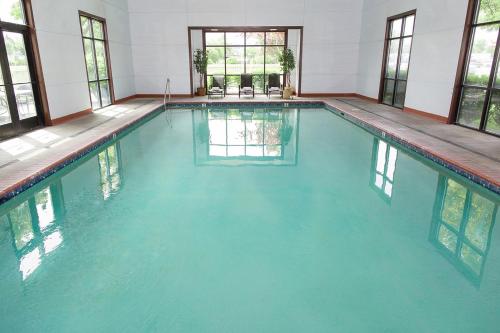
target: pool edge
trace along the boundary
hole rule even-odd
[[[400,136],[357,117],[347,110],[343,110],[323,100],[310,100],[304,101],[292,100],[287,102],[281,101],[243,101],[239,102],[229,101],[192,101],[188,102],[174,101],[166,103],[167,108],[185,107],[230,106],[254,106],[269,107],[320,106],[352,123],[357,126],[366,130],[373,134],[383,138],[388,138],[415,153],[481,186],[495,193],[500,195],[500,183],[495,183],[495,180],[475,172],[457,162],[448,159],[444,156],[404,139]],[[163,112],[163,105],[156,106],[139,117],[123,124],[109,133],[99,137],[73,152],[62,157],[55,162],[47,166],[18,182],[12,185],[0,190],[0,205],[10,200],[19,194],[27,190],[67,166],[77,161],[113,140],[125,131]]]

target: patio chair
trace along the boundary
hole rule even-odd
[[[208,92],[208,97],[210,100],[211,96],[220,96],[221,98],[225,97],[226,90],[225,79],[224,81],[224,76],[213,76],[212,85],[209,89]]]
[[[239,89],[239,98],[241,98],[241,95],[252,95],[253,99],[255,96],[255,92],[253,82],[253,76],[250,74],[241,74],[241,83]]]
[[[283,87],[280,81],[280,74],[269,74],[268,83],[266,87],[266,93],[269,99],[272,95],[279,95],[282,99],[283,97]]]

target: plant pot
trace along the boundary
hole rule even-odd
[[[206,89],[203,87],[198,87],[197,90],[197,96],[205,96],[206,94]]]
[[[293,89],[289,86],[287,87],[285,87],[283,93],[283,99],[290,99],[293,93]]]

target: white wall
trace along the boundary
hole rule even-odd
[[[410,10],[417,9],[413,43],[409,69],[407,91],[405,106],[419,110],[447,117],[449,112],[462,38],[468,0],[365,0],[363,9],[357,89],[358,93],[374,98],[378,98],[383,52],[386,18]]]
[[[54,119],[90,108],[90,99],[88,89],[83,47],[79,21],[78,10],[82,10],[101,17],[106,18],[107,24],[115,96],[117,99],[129,96],[135,93],[130,40],[128,5],[126,0],[36,0],[32,3],[42,65],[48,98],[51,117]]]
[[[417,11],[407,91],[406,106],[412,108],[444,116],[448,115],[468,0],[254,0],[250,2],[244,0],[34,0],[33,5],[43,69],[52,119],[87,109],[90,105],[78,14],[79,9],[107,18],[115,93],[117,99],[140,93],[162,93],[167,76],[172,80],[172,93],[186,94],[190,92],[188,41],[187,26],[249,26],[292,25],[304,26],[302,82],[302,93],[357,93],[376,98],[378,94],[386,21],[387,17],[413,9]]]
[[[128,0],[130,15],[131,35],[135,76],[137,93],[162,93],[166,77],[170,77],[172,81],[172,93],[190,93],[187,26],[269,26],[273,25],[304,26],[304,39],[302,92],[352,92],[356,90],[356,77],[358,61],[358,46],[361,21],[362,0],[252,0]]]

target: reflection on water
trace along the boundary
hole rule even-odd
[[[60,225],[61,218],[64,212],[64,202],[62,194],[62,189],[60,179],[49,186],[36,193],[20,204],[12,208],[0,218],[0,223],[9,225],[12,237],[14,249],[19,262],[19,270],[23,280],[27,279],[41,264],[43,257],[55,250],[63,243],[63,237]]]
[[[193,110],[194,153],[196,165],[242,165],[246,164],[263,165],[297,165],[299,114],[299,109],[250,109],[246,110],[228,109],[213,109],[211,110]]]
[[[454,264],[470,281],[479,286],[483,273],[490,245],[491,236],[498,208],[498,202],[477,193],[455,180],[440,174],[438,185],[433,213],[432,224],[430,234],[430,240],[450,262]]]
[[[55,180],[48,186],[36,192],[19,204],[14,204],[15,200],[5,205],[0,207],[0,226],[8,226],[12,240],[13,248],[18,260],[18,268],[23,282],[43,264],[43,259],[56,250],[62,245],[64,240],[62,222],[66,211],[62,183],[64,176]],[[97,154],[97,165],[94,164],[95,169],[99,174],[100,183],[96,185],[96,190],[100,192],[104,201],[109,199],[120,190],[122,184],[121,165],[121,153],[119,143],[115,143],[105,148]]]
[[[99,169],[100,173],[101,185],[101,189],[104,199],[106,200],[113,194],[117,193],[120,188],[122,180],[120,175],[121,165],[120,147],[118,142],[108,147],[98,154]]]
[[[376,192],[380,194],[382,198],[389,202],[392,197],[394,184],[394,177],[398,153],[397,149],[381,139],[375,138],[374,139],[372,154],[371,175],[370,185]]]

